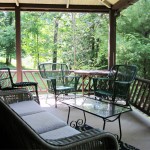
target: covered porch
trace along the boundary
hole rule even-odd
[[[130,102],[133,109],[133,111],[124,114],[123,113],[121,117],[122,135],[122,141],[135,147],[142,150],[147,150],[149,147],[149,143],[150,131],[149,133],[150,126],[150,122],[149,118],[150,112],[150,105],[149,101],[150,91],[149,89],[150,85],[150,81],[148,80],[142,79],[137,77],[132,85],[131,91],[130,96],[131,94]],[[41,78],[38,70],[30,71],[23,70],[23,73],[24,81],[31,81],[38,82],[39,99],[42,107],[43,107],[56,115],[61,118],[65,121],[67,121],[67,119],[68,107],[62,103],[58,103],[58,105],[57,110],[54,105],[55,104],[54,95],[50,94],[48,99],[46,102],[47,92],[47,86],[45,81]],[[103,124],[103,120],[100,119],[95,116],[88,114],[87,115],[87,124],[95,128],[100,128],[102,129]],[[106,131],[112,132],[113,133],[118,134],[118,121],[114,121],[116,122],[106,124]],[[74,110],[71,110],[71,119],[76,120],[79,116],[83,116],[83,112],[76,109],[72,109]],[[88,92],[89,83],[85,80],[84,92]],[[77,97],[79,93],[81,97],[82,95],[82,88],[79,83],[78,90],[78,92]],[[12,73],[15,82],[16,74],[17,76],[15,69]],[[82,83],[82,77],[79,82]],[[32,80],[31,78],[32,75]]]
[[[14,71],[14,76],[17,82],[24,80],[38,82],[39,84],[39,92],[41,105],[64,120],[66,121],[68,108],[61,103],[58,105],[58,109],[55,109],[53,105],[53,95],[51,100],[46,103],[45,99],[46,95],[43,93],[46,93],[46,83],[42,80],[37,80],[36,76],[39,76],[38,70],[30,71],[22,70],[21,53],[21,40],[20,17],[20,11],[53,11],[76,12],[98,12],[109,13],[109,24],[110,22],[109,31],[108,54],[108,68],[114,65],[116,60],[116,18],[119,14],[121,10],[133,4],[137,0],[117,0],[112,2],[108,0],[100,0],[95,3],[91,1],[80,1],[80,3],[76,3],[71,1],[61,1],[57,4],[54,2],[50,3],[41,1],[41,2],[37,1],[31,2],[15,0],[12,3],[0,0],[0,10],[11,10],[15,11],[16,17],[16,45],[17,67],[17,71],[18,72]],[[142,111],[148,115],[146,115],[140,112],[136,109],[133,109],[133,111],[123,115],[121,119],[122,129],[123,134],[122,141],[123,141],[136,147],[136,148],[145,150],[149,149],[150,125],[150,121],[148,116],[150,115],[150,106],[149,101],[150,93],[149,95],[150,89],[150,81],[141,79],[137,77],[136,79],[132,93],[133,99],[133,106],[134,106]],[[88,124],[95,128],[101,128],[102,124],[101,125],[101,120],[88,114]],[[118,125],[115,121],[115,123],[110,123],[106,128],[107,131],[118,133]],[[77,118],[82,113],[77,110],[73,110],[72,118]],[[32,77],[32,79],[27,77],[28,72]],[[79,90],[81,91],[81,87]]]

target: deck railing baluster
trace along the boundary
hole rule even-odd
[[[130,103],[135,107],[143,112],[149,116],[150,116],[150,80],[143,79],[139,78],[136,78],[133,85],[130,95],[131,95],[130,99]]]

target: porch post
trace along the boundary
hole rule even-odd
[[[15,11],[15,15],[16,25],[15,23],[16,29],[16,62],[17,76],[17,82],[21,82],[22,80],[22,69],[21,54],[21,31],[20,16],[20,8],[16,6]]]
[[[116,64],[116,19],[115,12],[114,10],[110,10],[109,15],[109,33],[108,48],[108,69],[109,69],[114,65]]]

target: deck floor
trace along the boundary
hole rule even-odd
[[[121,117],[122,135],[122,141],[134,146],[137,148],[141,150],[149,150],[150,148],[150,117],[147,116],[143,114],[134,108],[133,107],[133,111],[124,114],[123,113]],[[55,103],[53,95],[49,95],[49,97],[46,102],[46,94],[41,94],[39,95],[40,99],[40,102],[42,107],[47,110],[54,114],[60,118],[65,121],[67,121],[68,107],[60,102],[58,102],[58,106],[56,109],[54,106]],[[86,114],[87,120],[87,124],[95,128],[100,128],[101,130],[103,125],[103,121],[102,119],[92,115],[88,114]],[[105,130],[111,132],[115,134],[119,134],[119,130],[118,121],[114,121],[116,122],[106,123],[106,127]],[[83,112],[77,109],[72,109],[71,112],[70,117],[72,120],[76,120],[83,117]]]

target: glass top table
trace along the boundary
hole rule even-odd
[[[121,140],[122,135],[121,128],[120,117],[122,113],[124,113],[128,112],[132,110],[131,107],[117,104],[111,103],[107,101],[101,101],[93,99],[94,98],[84,96],[79,98],[66,100],[60,101],[63,103],[69,106],[68,114],[67,123],[69,122],[70,110],[71,107],[73,107],[82,111],[83,111],[84,115],[84,117],[83,126],[86,122],[86,117],[85,112],[88,113],[89,113],[95,116],[102,118],[104,122],[103,127],[103,131],[105,128],[106,121],[107,122],[112,122],[118,119],[119,123],[120,137],[119,139]],[[81,121],[81,119],[78,119],[76,124],[78,124],[79,121]]]

